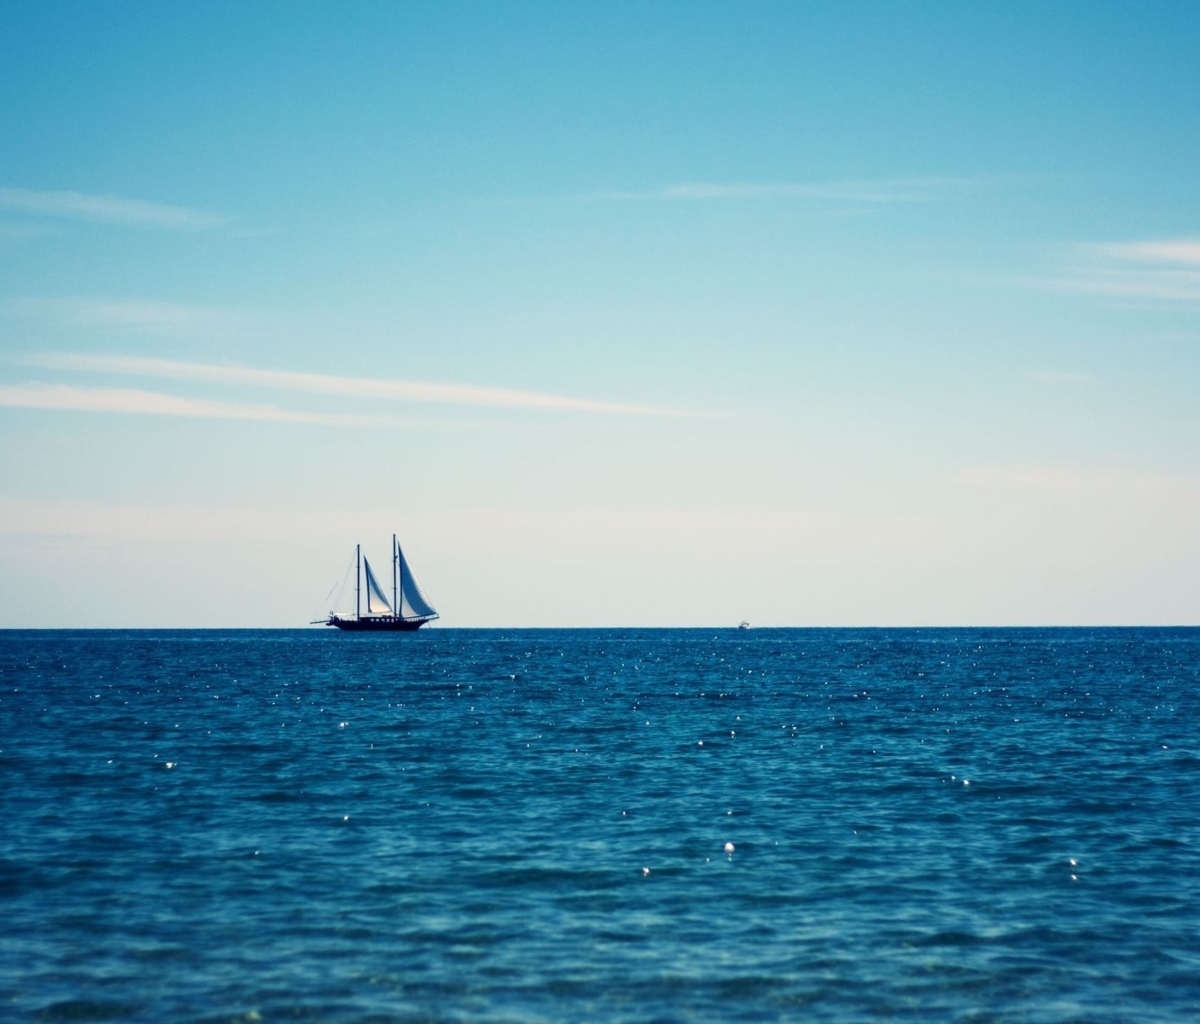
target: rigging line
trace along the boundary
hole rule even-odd
[[[352,555],[343,576],[341,586],[334,608],[337,610],[341,608],[341,604],[355,560]]]
[[[321,605],[322,608],[327,608],[329,599],[340,584],[335,580],[329,591],[322,600]]]
[[[352,558],[350,564],[347,568],[340,581],[340,591],[339,588],[339,582],[335,581],[323,601],[322,606],[318,614],[317,618],[325,618],[330,612],[335,611],[340,607],[341,600],[344,593],[350,571],[353,564]],[[333,594],[335,590],[338,590],[338,595],[333,605],[329,606],[329,599]]]
[[[310,624],[315,624],[320,620],[324,619],[329,615],[328,606],[328,601],[334,590],[338,585],[336,581],[328,593],[319,606],[314,616],[310,618]]]

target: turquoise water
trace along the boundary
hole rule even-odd
[[[1180,1021],[1200,1019],[1200,630],[828,630],[498,631],[434,629],[406,636],[351,636],[325,631],[0,632],[0,1018],[8,1020],[225,1021]]]

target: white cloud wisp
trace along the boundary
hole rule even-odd
[[[101,331],[107,334],[170,337],[242,337],[262,334],[271,327],[267,320],[233,309],[191,306],[155,301],[115,299],[59,298],[27,298],[11,299],[0,305],[0,310],[19,318],[28,318],[58,327]]]
[[[1012,465],[981,465],[969,467],[958,474],[958,481],[970,487],[994,491],[1080,495],[1094,498],[1122,493],[1200,494],[1200,480],[1176,474],[1122,470],[1102,470],[1074,467],[1016,464]]]
[[[1119,243],[1096,246],[1095,252],[1119,260],[1158,264],[1172,264],[1200,268],[1200,239],[1177,239],[1173,240],[1148,241],[1129,243]]]
[[[83,388],[69,385],[32,383],[21,385],[0,385],[0,407],[117,414],[139,414],[212,419],[266,421],[348,427],[378,426],[391,421],[386,417],[375,417],[290,411],[267,405],[253,405],[187,397],[136,389]]]
[[[20,213],[164,230],[204,230],[228,223],[228,218],[187,207],[157,203],[103,194],[90,194],[67,190],[49,191],[0,186],[0,208]]]
[[[372,379],[290,371],[207,364],[150,358],[59,353],[26,357],[24,363],[52,369],[244,385],[287,391],[331,396],[514,409],[595,413],[614,415],[667,415],[666,410],[519,390],[395,379]]]
[[[1062,289],[1132,301],[1178,304],[1200,304],[1200,239],[1178,238],[1119,243],[1104,243],[1077,247],[1075,260],[1051,283]]]
[[[822,200],[865,204],[922,203],[947,198],[950,193],[974,182],[962,178],[930,176],[906,178],[820,182],[734,183],[694,182],[675,183],[664,187],[646,190],[612,190],[575,197],[581,200],[606,201],[677,201]]]

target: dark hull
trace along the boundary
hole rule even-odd
[[[398,618],[382,617],[355,619],[332,616],[325,623],[345,631],[360,632],[408,632],[415,631],[430,620],[426,619],[407,620]]]

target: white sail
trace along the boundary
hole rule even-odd
[[[378,583],[365,556],[363,560],[367,585],[366,590],[367,604],[366,615],[393,615],[393,610]]]
[[[421,617],[419,618],[437,617],[437,613],[422,588],[401,550],[399,550],[399,565],[401,581],[400,592],[400,615],[405,618]]]

